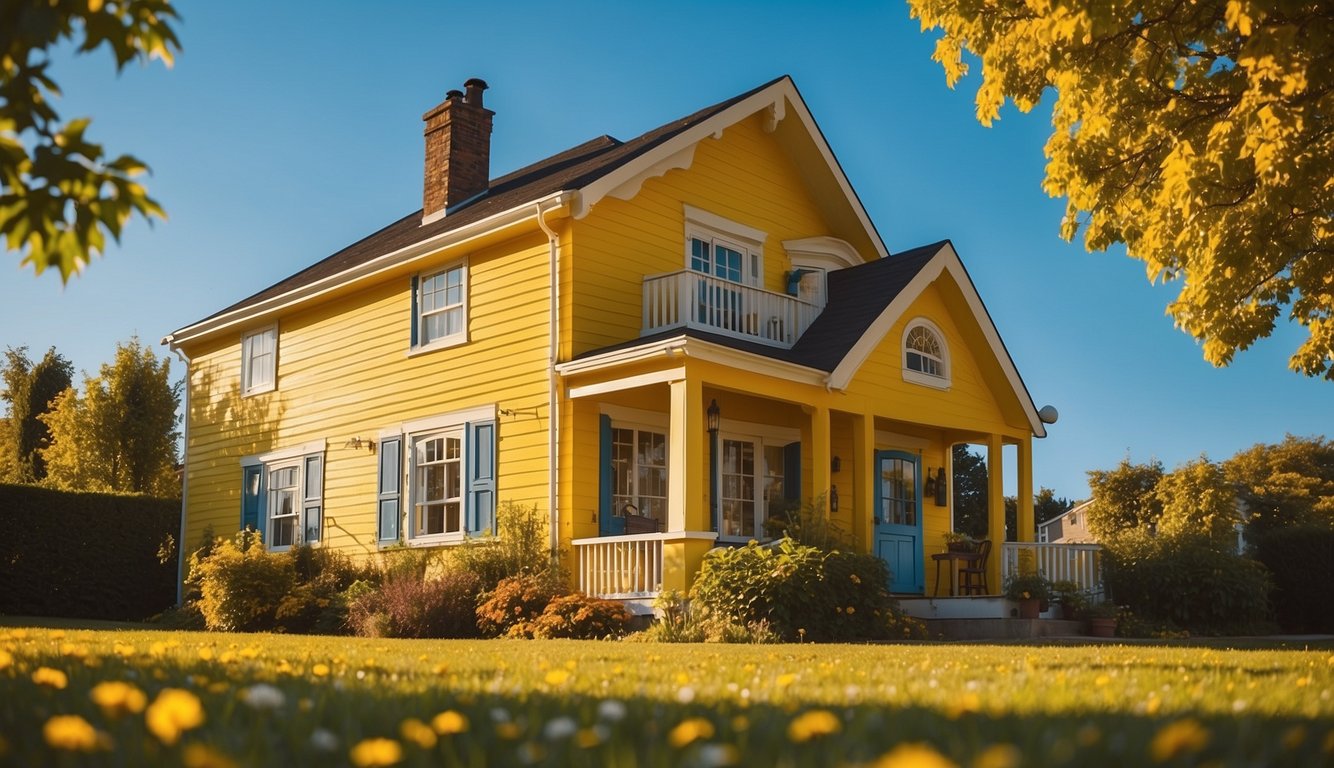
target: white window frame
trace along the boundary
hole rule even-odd
[[[800,440],[800,431],[789,428],[724,421],[720,426],[718,446],[721,455],[726,440],[752,443],[755,459],[752,480],[755,493],[755,515],[753,535],[724,533],[722,523],[723,484],[721,463],[718,469],[719,485],[719,519],[714,523],[718,526],[719,541],[744,542],[751,539],[765,540],[764,525],[769,518],[771,500],[766,497],[768,475],[765,471],[765,448],[770,447],[782,447]],[[790,482],[783,471],[784,483]],[[720,463],[722,456],[716,458]]]
[[[463,259],[430,271],[418,273],[413,301],[414,312],[413,321],[417,343],[410,349],[410,354],[431,351],[455,346],[468,342],[470,270],[468,259]],[[454,333],[426,341],[426,327],[425,320],[428,315],[424,307],[425,286],[427,281],[457,270],[460,274],[460,302],[433,309],[429,314],[433,316],[457,309],[461,316],[460,329]]]
[[[662,469],[664,473],[664,494],[660,496],[651,496],[646,498],[662,501],[662,515],[659,519],[665,529],[667,522],[666,518],[670,500],[670,478],[671,474],[670,457],[670,433],[665,424],[655,424],[618,420],[614,416],[611,425],[612,430],[627,430],[632,433],[630,479],[630,494],[620,494],[613,481],[613,504],[612,515],[623,516],[623,504],[619,504],[614,500],[628,496],[640,515],[647,515],[643,502],[644,496],[639,481],[639,455],[637,449],[640,433],[650,433],[662,436],[664,447]]]
[[[396,426],[381,429],[380,440],[401,437],[403,456],[400,482],[401,504],[407,510],[401,519],[401,538],[409,546],[434,546],[464,542],[467,538],[466,498],[460,497],[460,532],[436,534],[416,536],[419,495],[416,471],[417,441],[439,435],[455,432],[461,436],[460,465],[460,493],[467,494],[468,444],[464,433],[469,422],[495,420],[498,412],[495,403],[478,407],[406,421]]]
[[[250,396],[276,390],[278,359],[278,346],[279,336],[277,323],[243,334],[241,344],[242,359],[241,372],[241,392],[243,396]],[[256,359],[266,355],[271,358],[267,371],[268,375],[266,379],[256,380]],[[271,351],[256,354],[256,343],[262,343],[265,338],[271,339]]]
[[[924,317],[918,317],[907,323],[903,332],[901,340],[902,353],[901,358],[903,379],[909,382],[944,390],[950,389],[952,381],[952,363],[946,336],[936,324]],[[943,373],[938,376],[910,369],[908,363],[908,339],[913,330],[920,327],[925,329],[934,335],[941,351],[939,362]]]
[[[317,441],[299,446],[246,457],[241,460],[242,467],[260,466],[261,515],[259,523],[266,551],[281,552],[306,543],[319,547],[323,540],[324,520],[323,489],[327,458],[325,441]],[[274,499],[271,484],[271,474],[284,469],[296,469],[294,505],[295,531],[292,543],[278,546],[273,544]],[[317,488],[308,488],[308,469],[311,458],[319,458],[320,476]],[[319,519],[319,530],[316,540],[307,542],[307,522],[310,512]]]
[[[446,428],[417,433],[410,436],[406,443],[409,452],[408,487],[410,493],[406,537],[409,543],[423,545],[464,541],[467,535],[465,486],[466,454],[465,424],[461,423]],[[424,475],[419,475],[426,467],[439,465],[445,468],[446,474],[452,465],[457,474],[455,489],[458,493],[454,496],[445,495],[438,499],[424,499]],[[457,530],[448,530],[448,513],[442,510],[442,530],[434,533],[418,533],[423,526],[423,510],[429,505],[447,507],[452,503],[457,505]],[[421,461],[419,447],[432,440],[441,440],[444,448],[451,439],[458,440],[458,455],[454,458],[442,458],[427,465]],[[448,488],[447,479],[444,486]]]
[[[684,245],[684,269],[692,270],[692,240],[701,240],[709,245],[711,262],[714,258],[713,249],[719,246],[740,252],[742,256],[741,281],[733,281],[727,278],[720,278],[743,285],[763,288],[765,276],[763,246],[767,236],[766,232],[689,205],[684,205],[685,228]],[[707,273],[718,278],[717,273]]]

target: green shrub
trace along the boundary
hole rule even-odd
[[[269,554],[258,545],[246,546],[244,531],[236,536],[236,541],[223,541],[215,546],[210,555],[198,562],[201,597],[198,604],[209,629],[227,631],[264,631],[276,628],[276,615],[280,602],[296,585],[296,574],[293,559],[283,554]]]
[[[579,593],[573,593],[554,598],[531,624],[532,637],[539,638],[601,639],[622,636],[627,632],[633,617],[623,605],[616,601],[602,599]]]
[[[505,578],[487,595],[476,611],[478,627],[483,636],[494,637],[505,635],[523,637],[531,636],[530,623],[542,614],[551,601],[570,592],[563,583],[547,575],[524,575]]]
[[[58,491],[39,487],[0,484],[0,614],[140,621],[173,605],[177,598],[178,566],[175,537],[179,535],[180,501],[139,496]]]
[[[1309,525],[1275,528],[1258,536],[1252,547],[1253,556],[1267,567],[1272,574],[1273,588],[1271,596],[1277,622],[1283,631],[1295,633],[1334,633],[1334,613],[1328,609],[1334,605],[1334,527]]]
[[[404,577],[388,579],[373,591],[363,593],[349,606],[349,623],[358,635],[376,637],[415,638],[470,638],[478,636],[476,613],[479,583],[475,575],[467,572],[448,570],[436,577],[420,580]]]
[[[782,638],[775,633],[766,621],[744,625],[727,616],[717,614],[697,603],[692,603],[676,590],[666,590],[655,600],[654,607],[660,616],[649,628],[635,637],[640,640],[671,643],[715,643],[756,644],[781,642]]]
[[[470,572],[478,578],[483,592],[491,592],[504,579],[512,576],[555,574],[558,570],[558,553],[552,550],[549,540],[548,521],[540,514],[536,505],[529,507],[502,501],[497,514],[499,536],[484,537],[453,548],[449,553],[449,562],[452,569]]]
[[[1190,536],[1155,537],[1133,530],[1105,542],[1105,569],[1108,588],[1117,604],[1126,606],[1144,620],[1182,628],[1195,633],[1231,633],[1260,631],[1268,627],[1270,582],[1267,569],[1259,562],[1219,548],[1206,538]]]
[[[785,640],[837,641],[861,639],[878,639],[897,636],[902,626],[887,587],[889,574],[883,561],[871,555],[822,550],[784,538],[775,545],[759,546],[753,542],[745,547],[712,549],[707,555],[690,596],[702,611],[744,627],[765,624]]]

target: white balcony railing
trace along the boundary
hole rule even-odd
[[[736,283],[689,270],[645,277],[643,284],[643,334],[647,334],[672,328],[692,328],[790,349],[820,313],[820,307],[790,296]]]
[[[641,534],[579,539],[572,542],[577,556],[579,590],[583,593],[609,599],[655,598],[661,590],[663,571],[663,544],[666,533]]]
[[[1066,544],[1019,542],[1005,542],[1002,546],[1002,578],[1035,569],[1051,581],[1069,580],[1078,584],[1083,591],[1097,598],[1105,592],[1102,576],[1101,546],[1097,544]]]

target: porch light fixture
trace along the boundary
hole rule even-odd
[[[836,455],[832,457],[831,464],[831,473],[839,473],[841,470],[841,461],[839,456]]]
[[[715,398],[713,399],[706,412],[707,420],[707,429],[711,434],[716,435],[720,428],[720,409]]]
[[[934,490],[935,502],[936,506],[943,507],[948,505],[948,481],[946,477],[944,467],[939,467],[937,473]]]

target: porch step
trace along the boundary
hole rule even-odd
[[[951,640],[991,640],[1078,636],[1083,634],[1082,621],[1046,619],[974,618],[960,619],[924,619],[929,638]]]

